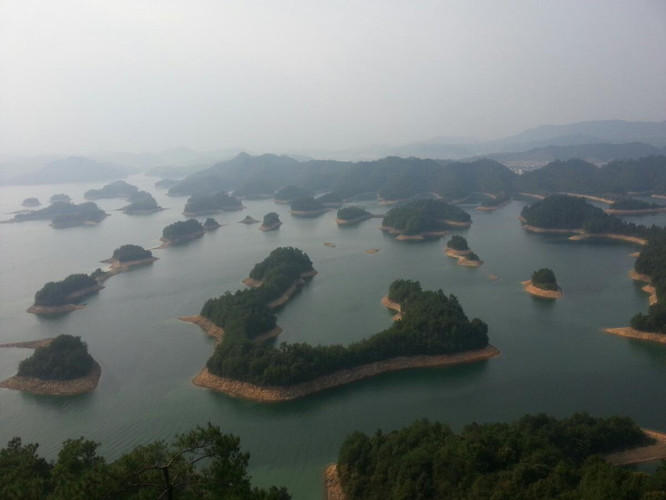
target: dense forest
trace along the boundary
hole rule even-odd
[[[430,231],[437,231],[445,229],[447,220],[462,223],[468,223],[472,220],[469,214],[456,206],[447,203],[441,200],[425,199],[418,199],[403,204],[393,208],[387,213],[383,220],[383,226],[389,227],[399,231],[404,234],[408,235],[412,235]]]
[[[393,287],[394,294],[401,289],[409,290],[401,304],[403,318],[384,331],[347,346],[340,345],[312,346],[304,343],[282,344],[277,348],[236,337],[226,339],[217,346],[213,355],[207,362],[207,369],[214,374],[256,384],[281,386],[297,384],[343,369],[348,369],[375,362],[402,356],[449,354],[484,348],[488,345],[487,325],[479,319],[468,320],[455,296],[440,291],[422,291],[418,282],[402,283]]]
[[[38,198],[34,197],[31,197],[24,199],[22,203],[22,206],[27,207],[32,207],[39,206],[40,202]]]
[[[531,277],[531,281],[532,285],[538,288],[545,290],[557,291],[559,288],[554,272],[548,268],[541,268],[541,269],[534,271]]]
[[[111,462],[96,453],[100,443],[81,438],[65,440],[55,460],[48,461],[37,454],[38,444],[24,444],[19,437],[10,440],[5,448],[0,449],[0,497],[9,500],[84,500],[99,499],[142,500],[158,498],[180,500],[192,499],[209,500],[219,499],[250,500],[287,500],[291,498],[286,489],[273,486],[264,489],[252,487],[247,471],[249,454],[241,451],[239,437],[222,433],[219,428],[209,424],[205,427],[197,427],[185,434],[178,435],[170,444],[162,440],[138,446]]]
[[[459,235],[453,235],[447,243],[447,248],[459,251],[464,251],[469,250],[468,242],[465,238]]]
[[[112,258],[120,262],[125,262],[134,261],[151,258],[152,256],[152,252],[138,245],[126,244],[114,250]]]
[[[175,222],[165,227],[162,233],[162,238],[167,241],[176,242],[183,239],[187,239],[202,234],[204,230],[202,224],[195,219],[187,219],[189,220]]]
[[[208,218],[207,217],[203,224],[203,228],[207,231],[209,231],[221,227],[221,225],[213,218]]]
[[[275,212],[270,212],[264,215],[262,225],[268,227],[273,226],[277,224],[281,224],[281,222],[279,218],[279,215]]]
[[[640,313],[634,316],[631,321],[631,326],[638,330],[666,334],[666,229],[650,237],[646,245],[639,254],[634,267],[637,272],[649,276],[651,284],[655,287],[658,300],[656,304],[650,306],[647,314]]]
[[[241,197],[250,199],[255,198],[272,197],[274,192],[274,187],[269,183],[261,179],[251,179],[243,182],[233,193],[235,197]]]
[[[149,193],[145,191],[137,191],[128,197],[129,204],[121,209],[122,211],[130,215],[137,213],[150,212],[157,211],[161,209],[154,197]]]
[[[528,415],[513,423],[470,424],[457,435],[445,424],[420,420],[403,429],[385,434],[378,430],[372,437],[357,431],[349,436],[340,448],[337,465],[342,486],[348,500],[450,500],[483,499],[506,500],[654,500],[666,498],[666,462],[662,464],[653,475],[613,466],[604,461],[599,455],[629,447],[647,444],[647,439],[638,426],[629,419],[620,417],[594,418],[582,412],[569,418],[558,420],[544,414]]]
[[[312,197],[303,197],[295,200],[291,202],[291,210],[298,212],[317,212],[317,213],[325,211],[326,207],[320,202]]]
[[[336,217],[337,219],[351,221],[349,220],[354,220],[367,218],[372,215],[365,209],[361,207],[357,206],[348,206],[338,209]]]
[[[214,193],[194,195],[189,198],[185,206],[183,213],[187,215],[203,214],[217,212],[227,210],[239,210],[243,208],[241,202],[236,198],[223,191]]]
[[[127,198],[131,195],[139,191],[136,186],[131,185],[124,181],[118,180],[106,185],[100,189],[92,189],[85,192],[84,198],[90,200],[117,198]]]
[[[627,197],[623,197],[615,201],[611,204],[609,208],[613,210],[645,210],[663,208],[665,206],[654,203],[651,203]]]
[[[71,295],[81,291],[98,285],[97,281],[93,278],[85,274],[71,274],[62,281],[46,283],[39,291],[35,293],[35,304],[39,306],[57,306],[69,303]]]
[[[88,202],[77,205],[73,205],[77,208],[73,212],[54,215],[51,221],[51,225],[56,228],[61,228],[82,225],[90,223],[95,224],[101,222],[107,215],[104,211],[99,208],[94,202]]]
[[[62,202],[67,203],[71,202],[71,198],[68,194],[58,193],[60,194],[55,194],[51,196],[49,201],[53,204],[53,203]]]
[[[19,364],[18,376],[32,377],[47,380],[70,380],[86,376],[92,369],[94,361],[88,352],[86,343],[82,341],[80,337],[68,335],[59,335],[47,346],[37,348],[33,354]]]
[[[306,197],[311,196],[311,192],[309,190],[296,186],[291,185],[282,188],[275,193],[275,199],[279,201],[286,202],[291,202]]]
[[[23,213],[16,214],[13,220],[18,222],[30,220],[41,220],[46,219],[57,220],[61,219],[64,223],[69,219],[79,221],[85,221],[100,222],[107,214],[102,210],[93,202],[85,202],[78,205],[63,201],[56,201],[50,205],[41,209]]]

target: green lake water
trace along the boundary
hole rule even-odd
[[[149,216],[128,216],[114,210],[126,204],[121,200],[101,200],[98,204],[113,215],[97,226],[54,230],[46,220],[0,225],[0,343],[41,339],[65,333],[81,336],[102,368],[102,377],[94,393],[70,398],[41,397],[0,388],[0,443],[19,435],[27,442],[39,442],[42,455],[53,457],[64,439],[82,436],[102,442],[100,452],[111,459],[139,444],[170,437],[207,421],[240,436],[243,449],[251,453],[250,471],[257,485],[285,484],[296,500],[322,498],[322,469],[335,460],[340,444],[351,431],[393,430],[420,418],[445,421],[458,430],[467,423],[516,419],[525,413],[546,412],[562,418],[582,409],[596,416],[620,414],[634,418],[641,426],[666,431],[666,347],[603,334],[602,327],[625,326],[634,313],[647,310],[647,295],[627,277],[637,247],[623,243],[569,242],[566,238],[527,234],[517,221],[523,203],[515,201],[492,214],[470,210],[474,224],[461,232],[485,264],[475,269],[462,267],[442,253],[446,239],[418,243],[397,241],[378,230],[381,219],[370,219],[353,228],[340,228],[334,223],[335,210],[315,219],[297,219],[271,200],[245,201],[244,211],[214,216],[224,227],[184,246],[154,251],[160,261],[107,280],[104,290],[86,300],[88,308],[49,320],[26,313],[35,292],[47,281],[59,280],[74,272],[91,272],[120,245],[130,243],[156,248],[163,226],[184,218],[181,214],[186,198],[171,198],[151,186],[156,179],[137,175],[128,181],[152,192],[166,210]],[[278,315],[278,323],[284,330],[279,342],[350,343],[390,326],[391,314],[379,304],[394,278],[418,279],[426,290],[438,288],[456,295],[468,315],[488,322],[490,341],[503,353],[497,358],[472,365],[392,373],[289,403],[265,404],[244,401],[193,386],[191,381],[213,351],[214,343],[195,326],[178,321],[177,316],[197,314],[206,299],[241,287],[252,266],[277,246],[295,246],[307,252],[319,273]],[[0,218],[7,219],[27,196],[38,196],[43,203],[54,193],[64,192],[80,203],[84,191],[103,183],[0,188]],[[544,301],[525,294],[520,283],[541,267],[552,267],[565,294],[559,301]],[[279,213],[284,224],[279,231],[264,233],[237,222],[248,214],[258,219],[271,210]],[[0,349],[0,380],[12,376],[30,349]],[[665,225],[666,215],[633,218],[640,223]],[[365,206],[376,213],[387,209],[371,202]],[[370,248],[381,249],[376,255],[364,254]]]

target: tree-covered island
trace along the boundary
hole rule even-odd
[[[53,203],[62,202],[68,203],[71,202],[71,198],[69,195],[62,193],[58,193],[60,194],[55,194],[51,196],[49,202],[53,204]]]
[[[163,210],[158,204],[154,197],[149,193],[145,191],[138,191],[131,194],[128,198],[129,204],[120,209],[123,212],[129,215],[145,215],[154,213]]]
[[[420,199],[407,202],[391,209],[384,218],[380,229],[396,235],[398,240],[421,240],[427,237],[441,237],[447,233],[447,228],[451,226],[458,227],[468,227],[471,223],[471,218],[469,214],[460,208],[437,199]]]
[[[183,214],[189,217],[220,213],[226,211],[236,211],[244,208],[241,202],[236,198],[223,191],[209,194],[192,195],[187,202]]]
[[[307,344],[282,344],[277,348],[256,340],[262,337],[261,333],[275,324],[268,305],[307,266],[306,256],[295,249],[278,249],[252,270],[251,278],[259,288],[224,295],[205,304],[200,314],[224,329],[224,334],[202,372],[195,379],[193,383],[232,395],[262,401],[281,401],[303,397],[314,392],[346,384],[385,372],[420,367],[473,362],[487,359],[498,354],[497,350],[488,344],[487,325],[479,319],[468,320],[454,295],[448,296],[441,291],[422,291],[419,282],[411,282],[411,287],[399,281],[392,285],[393,297],[401,299],[402,319],[384,331],[349,345],[312,346]],[[289,263],[290,257],[298,256],[299,265]],[[239,303],[245,306],[235,310]]]
[[[110,277],[120,273],[125,272],[133,268],[151,264],[159,259],[153,256],[152,252],[138,245],[126,244],[114,250],[112,257],[101,262],[110,264],[109,271],[96,270],[92,275],[100,284]]]
[[[204,234],[205,231],[202,224],[197,219],[187,219],[189,220],[175,222],[165,227],[162,232],[162,236],[160,239],[163,243],[162,247],[166,247],[181,244],[200,237]]]
[[[370,436],[358,431],[349,435],[340,448],[337,463],[326,470],[327,489],[330,493],[337,492],[336,500],[378,500],[395,499],[444,500],[500,499],[513,500],[571,500],[575,499],[652,500],[666,498],[666,467],[664,463],[651,473],[622,468],[612,464],[623,464],[616,453],[628,449],[640,458],[654,452],[654,437],[663,442],[666,436],[642,430],[631,419],[622,417],[595,418],[585,413],[577,413],[570,417],[559,420],[544,414],[528,415],[513,423],[473,423],[464,427],[460,433],[454,433],[447,424],[420,420],[402,429],[386,433],[379,431]]]
[[[548,268],[541,268],[541,269],[534,271],[530,280],[523,282],[526,291],[532,295],[543,298],[553,299],[560,298],[563,293],[557,282],[554,272]]]
[[[278,229],[283,224],[280,220],[279,215],[275,212],[268,212],[263,218],[262,224],[257,228],[262,231],[270,231]]]
[[[291,206],[290,213],[295,216],[302,217],[315,217],[327,212],[328,209],[319,201],[310,196],[297,199],[291,202]]]
[[[139,191],[139,189],[135,186],[131,185],[124,181],[119,180],[108,184],[99,189],[92,189],[85,192],[84,198],[88,200],[108,199],[117,198],[127,198],[131,195]]]
[[[94,225],[100,222],[108,215],[93,202],[85,202],[78,205],[62,201],[57,201],[42,209],[16,214],[10,222],[20,222],[34,220],[41,220],[50,219],[52,228],[61,228],[84,225]]]
[[[80,337],[76,337],[69,335],[59,335],[46,345],[36,349],[32,356],[22,361],[19,366],[17,375],[0,383],[0,387],[8,388],[40,394],[53,395],[73,395],[85,393],[94,390],[101,374],[101,369],[88,352],[86,343],[81,341]]]
[[[349,206],[338,209],[336,217],[336,223],[339,225],[349,225],[356,224],[365,220],[372,218],[372,214],[362,207],[358,206]]]
[[[217,229],[222,226],[213,218],[208,217],[204,222],[203,225],[204,230],[207,231],[212,231]]]
[[[76,310],[85,307],[77,304],[81,299],[98,291],[104,288],[91,276],[84,274],[73,274],[61,281],[46,283],[39,291],[35,293],[34,304],[26,312],[42,315],[63,314]]]
[[[447,243],[445,250],[446,255],[457,259],[457,264],[466,267],[478,267],[483,264],[478,255],[472,251],[469,247],[466,239],[459,235],[453,235]]]
[[[40,205],[41,204],[38,198],[34,197],[23,199],[22,206],[27,207],[35,207]]]

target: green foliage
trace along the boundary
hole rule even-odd
[[[85,192],[84,197],[91,200],[111,198],[126,198],[139,191],[137,187],[129,184],[123,180],[118,180],[106,185],[100,189],[92,189]]]
[[[270,212],[263,216],[263,223],[261,223],[265,226],[272,226],[281,222],[279,218],[279,215],[275,212]]]
[[[50,203],[54,204],[58,202],[62,202],[67,203],[71,202],[71,198],[69,195],[60,193],[61,194],[56,194],[52,195],[50,199]]]
[[[511,196],[504,192],[500,192],[493,198],[491,198],[482,202],[480,206],[487,207],[496,207],[505,203],[511,200]]]
[[[98,285],[95,279],[85,274],[72,274],[63,280],[58,282],[47,282],[35,295],[35,304],[41,306],[57,306],[69,303],[71,300],[70,295]]]
[[[474,252],[470,252],[467,256],[466,254],[466,259],[470,261],[479,261],[480,259],[478,255]]]
[[[642,210],[659,208],[663,208],[663,206],[655,203],[650,203],[643,201],[631,198],[624,197],[617,200],[610,206],[611,209],[618,210]]]
[[[149,193],[145,191],[139,191],[129,195],[128,201],[131,203],[122,209],[125,213],[130,214],[134,213],[156,211],[160,208],[153,196]]]
[[[78,205],[62,201],[57,201],[49,206],[41,209],[15,215],[14,220],[18,221],[52,219],[54,225],[69,225],[78,224],[86,221],[97,222],[101,221],[107,214],[102,210],[93,202],[86,202]]]
[[[220,224],[213,218],[208,217],[203,224],[203,228],[209,230],[207,229],[212,229],[220,227]]]
[[[459,235],[453,235],[447,243],[447,247],[454,250],[463,251],[470,250],[466,239]]]
[[[638,330],[659,333],[666,333],[666,230],[653,228],[647,243],[639,254],[634,267],[637,272],[649,276],[651,284],[655,287],[658,303],[650,306],[647,314],[636,314],[631,321],[631,326]]]
[[[551,290],[555,291],[559,289],[554,272],[548,268],[542,268],[533,272],[531,279],[532,284],[538,288],[545,290]]]
[[[241,202],[236,198],[231,196],[223,191],[214,193],[194,195],[189,198],[185,206],[184,211],[185,214],[198,214],[210,212],[215,212],[223,210],[234,210],[242,208]]]
[[[344,199],[343,193],[339,191],[332,191],[316,198],[316,202],[317,201],[323,204],[341,204]]]
[[[585,223],[587,217],[591,214],[603,213],[603,211],[591,205],[581,198],[562,195],[553,195],[524,207],[521,213],[522,217],[526,220],[527,224],[543,228],[570,229],[582,229]]]
[[[524,417],[516,423],[470,424],[457,435],[446,425],[425,420],[418,421],[403,429],[386,434],[378,432],[371,438],[357,431],[345,440],[338,454],[338,468],[343,488],[349,500],[445,499],[458,500],[485,498],[513,500],[537,500],[608,499],[621,500],[659,498],[651,495],[664,491],[664,474],[660,471],[652,476],[613,467],[594,456],[627,447],[645,444],[646,437],[630,419],[618,417],[596,420],[583,412],[567,419],[557,420],[543,414]]]
[[[275,199],[282,201],[291,202],[295,200],[307,197],[311,195],[311,192],[308,190],[294,185],[290,185],[282,188],[275,193]]]
[[[125,262],[146,259],[152,257],[152,253],[150,250],[146,250],[142,247],[137,245],[127,244],[120,247],[114,250],[112,257],[114,259],[121,262]]]
[[[177,241],[183,238],[186,238],[199,233],[203,232],[203,227],[201,223],[195,219],[189,219],[185,221],[178,221],[167,226],[163,230],[162,235],[163,239],[170,241]]]
[[[392,301],[402,304],[408,300],[413,296],[419,295],[422,291],[420,283],[421,282],[409,280],[399,279],[392,282],[389,288],[388,298]]]
[[[418,199],[393,208],[389,211],[383,221],[383,225],[394,228],[408,235],[417,234],[423,232],[441,230],[446,227],[445,219],[457,222],[470,222],[471,218],[468,213],[457,207],[449,204],[441,200],[425,199]]]
[[[361,207],[357,206],[348,206],[340,208],[337,212],[337,218],[343,220],[352,220],[364,218],[368,217],[370,214],[368,211]]]
[[[14,438],[0,452],[0,498],[11,500],[83,500],[109,498],[124,500],[170,499],[179,500],[213,500],[217,499],[250,500],[287,500],[291,498],[286,489],[273,486],[267,489],[252,487],[247,470],[249,454],[241,452],[239,439],[232,435],[222,433],[219,428],[209,424],[176,437],[171,444],[160,441],[136,447],[110,464],[97,455],[98,443],[81,438],[64,442],[56,461],[50,463],[38,456],[36,444],[22,445],[21,438]]]
[[[37,348],[32,356],[24,360],[19,364],[18,375],[48,380],[69,380],[79,378],[88,374],[92,368],[94,361],[87,351],[87,344],[81,341],[80,337],[76,337],[69,335],[59,335],[47,346]]]
[[[291,210],[296,211],[302,211],[306,212],[313,211],[322,211],[326,209],[323,204],[317,200],[310,196],[297,199],[291,202]]]

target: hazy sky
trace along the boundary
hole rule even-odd
[[[352,147],[370,143],[400,144],[440,136],[503,137],[533,126],[597,119],[666,120],[666,0],[439,0],[226,1],[222,0],[0,0],[0,153],[80,153],[104,150],[153,151],[183,145],[202,150],[240,146],[257,152]]]

